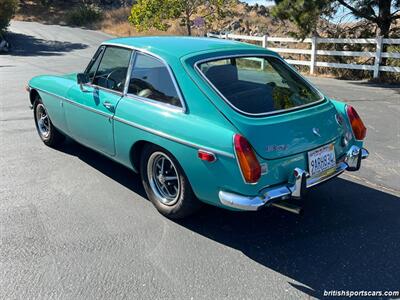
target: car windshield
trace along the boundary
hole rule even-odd
[[[211,60],[197,64],[201,72],[230,105],[241,112],[248,114],[260,115],[299,107],[313,103],[322,100],[322,96],[300,76],[278,58],[269,56],[248,56],[244,57],[234,57],[221,59]]]

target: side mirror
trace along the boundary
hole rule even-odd
[[[81,91],[87,91],[83,88],[83,84],[85,84],[89,82],[90,80],[87,74],[83,73],[78,73],[77,76],[77,82],[80,86]]]

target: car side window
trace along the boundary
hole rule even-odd
[[[135,59],[129,83],[128,94],[130,94],[168,104],[175,106],[182,107],[179,96],[168,69],[164,63],[158,59],[149,55],[137,53]]]
[[[103,46],[101,46],[96,52],[88,66],[85,72],[88,76],[90,80],[91,83],[97,70],[101,60],[103,51],[104,51],[105,47]]]
[[[123,92],[125,82],[128,68],[132,51],[129,49],[117,47],[109,46],[106,47],[102,56],[101,61],[93,78],[92,83],[95,85],[102,87],[120,92]]]

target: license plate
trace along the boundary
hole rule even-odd
[[[334,145],[330,144],[319,148],[315,150],[308,152],[308,156],[309,172],[311,178],[325,172],[329,172],[331,170],[336,167],[336,163]]]

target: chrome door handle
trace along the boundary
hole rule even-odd
[[[114,110],[114,105],[108,101],[104,101],[106,102],[103,102],[103,106],[109,110],[112,111]]]

